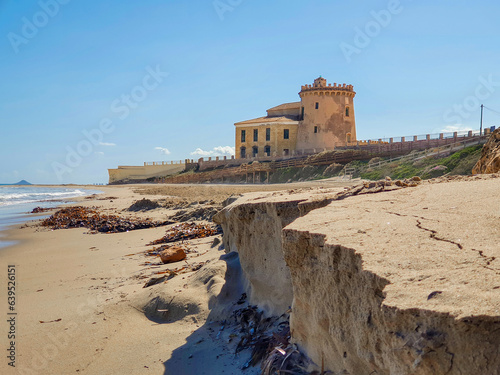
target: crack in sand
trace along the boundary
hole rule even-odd
[[[420,229],[431,233],[430,238],[440,241],[447,242],[456,245],[460,250],[464,249],[463,245],[454,241],[443,238],[438,237],[437,234],[438,232],[434,230],[423,227],[421,221],[417,219],[417,224],[416,226]],[[483,251],[474,249],[471,249],[472,251],[477,252],[482,259],[486,262],[486,265],[482,267],[484,268],[494,272],[498,274],[500,274],[497,269],[491,267],[487,267],[497,258],[493,257],[489,257],[484,255]]]
[[[417,219],[417,227],[422,230],[430,232],[430,238],[440,241],[447,242],[456,245],[459,249],[463,250],[463,245],[460,244],[454,241],[443,238],[437,237],[437,231],[423,227],[420,220],[426,220],[430,221],[432,219],[427,219],[427,218],[414,215],[407,215],[394,212],[387,211],[387,213],[401,217],[412,217]],[[499,270],[495,268],[489,267],[492,262],[497,258],[493,256],[489,257],[485,255],[482,250],[472,249],[470,250],[477,252],[482,259],[487,263],[483,268],[490,270],[498,274],[500,274]],[[440,220],[434,220],[438,222]]]
[[[439,222],[439,220],[435,219],[431,219],[420,216],[414,215],[407,215],[395,212],[387,211],[388,214],[397,215],[395,216],[404,217],[410,217],[423,220]]]
[[[493,256],[492,257],[488,257],[484,255],[483,251],[481,250],[471,249],[474,251],[478,252],[480,256],[486,260],[487,262],[488,267],[491,263],[493,261],[497,258]]]
[[[437,236],[437,231],[423,227],[421,221],[419,220],[417,220],[417,225],[416,225],[419,229],[430,232],[430,238],[440,241],[447,242],[455,245],[460,249],[462,250],[463,248],[464,247],[460,244],[454,241],[438,237]]]

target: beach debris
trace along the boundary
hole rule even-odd
[[[62,318],[59,318],[54,320],[48,321],[38,321],[41,323],[47,323],[58,322],[62,321]]]
[[[334,196],[333,200],[341,200],[352,196],[359,195],[377,193],[384,191],[390,191],[410,187],[416,187],[422,183],[422,178],[415,176],[409,179],[399,180],[384,179],[377,181],[366,181],[358,185],[356,185],[351,187],[343,188],[346,189],[342,192],[338,193]]]
[[[160,251],[159,255],[161,259],[164,264],[177,262],[185,259],[186,257],[186,253],[182,247],[177,246],[173,246]]]
[[[127,210],[136,212],[137,211],[146,211],[158,208],[160,207],[159,203],[146,198],[137,201],[132,204]]]
[[[434,291],[432,292],[428,295],[427,300],[429,300],[435,297],[440,294],[442,294],[442,291]]]
[[[33,214],[37,213],[41,213],[49,211],[55,209],[53,208],[48,208],[36,207],[30,212]]]
[[[267,357],[263,361],[261,367],[263,375],[286,374],[319,374],[318,371],[308,372],[309,361],[303,354],[299,352],[295,345],[289,345],[284,349],[276,346]],[[325,373],[322,369],[321,374]]]
[[[146,250],[145,254],[146,256],[150,256],[159,257],[161,252],[167,249],[174,247],[179,247],[183,246],[182,248],[185,253],[188,254],[192,253],[196,253],[196,251],[188,247],[187,244],[184,243],[180,245],[171,245],[165,244],[161,245],[158,247],[153,247],[152,249]]]
[[[255,345],[258,337],[260,340],[260,333],[262,333],[268,328],[269,324],[264,324],[262,320],[263,312],[258,310],[257,306],[248,306],[248,307],[237,310],[233,313],[237,321],[241,327],[240,331],[242,334],[241,338],[236,348],[235,353],[236,354],[245,349]],[[270,323],[270,318],[266,319],[267,323]]]
[[[210,261],[208,261],[204,262],[194,263],[187,267],[188,270],[191,271],[196,271],[202,268],[205,264],[209,262]]]
[[[216,247],[217,245],[221,243],[221,242],[220,238],[216,237],[213,241],[211,247],[212,248]]]
[[[218,225],[206,224],[186,223],[182,223],[171,228],[166,232],[165,236],[159,239],[153,241],[147,244],[147,246],[174,242],[207,237],[223,233],[222,232],[222,228]]]
[[[168,270],[166,270],[166,274],[162,276],[158,277],[154,277],[147,281],[143,287],[144,288],[150,287],[150,286],[154,285],[167,281],[176,276],[176,272]]]
[[[235,303],[239,305],[245,303],[245,302],[247,298],[247,294],[245,293],[243,293],[240,297],[240,299]]]
[[[145,219],[133,218],[124,218],[114,215],[101,214],[96,208],[90,208],[79,206],[74,206],[61,209],[57,211],[48,218],[43,220],[40,225],[54,229],[83,228],[88,228],[94,233],[98,232],[109,233],[125,232],[133,230],[143,229],[162,226],[170,224],[172,222],[165,222],[153,221],[149,218]]]
[[[233,333],[229,335],[230,341],[238,337],[240,338],[235,350],[235,355],[248,348],[251,352],[250,358],[242,365],[241,370],[256,366],[260,363],[261,370],[261,374],[269,375],[282,374],[295,374],[299,375],[320,374],[315,365],[303,354],[298,349],[295,344],[290,343],[291,335],[290,336],[289,315],[286,313],[280,316],[264,318],[263,313],[255,306],[250,305],[246,307],[235,310],[233,314],[236,324]],[[247,297],[245,292],[235,304],[236,305],[244,303]],[[326,373],[322,371],[321,374]]]

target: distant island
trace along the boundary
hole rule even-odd
[[[6,185],[32,185],[32,184],[25,180],[22,180],[18,182],[13,184],[0,184],[1,185],[5,186]]]

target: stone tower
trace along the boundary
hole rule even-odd
[[[326,79],[320,77],[315,80],[313,85],[303,85],[299,94],[301,98],[300,121],[297,134],[297,143],[296,148],[298,151],[325,148],[330,149],[336,146],[343,146],[356,141],[356,132],[353,100],[355,93],[352,85],[340,84],[327,84]]]

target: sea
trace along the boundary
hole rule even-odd
[[[10,226],[23,223],[33,219],[28,215],[35,207],[41,207],[45,208],[54,207],[63,204],[68,203],[67,199],[101,193],[101,191],[88,189],[83,189],[75,187],[61,188],[44,187],[0,185],[0,248],[12,245],[13,241],[6,241],[2,233]],[[44,216],[37,216],[38,219]],[[45,216],[50,216],[50,212]]]

